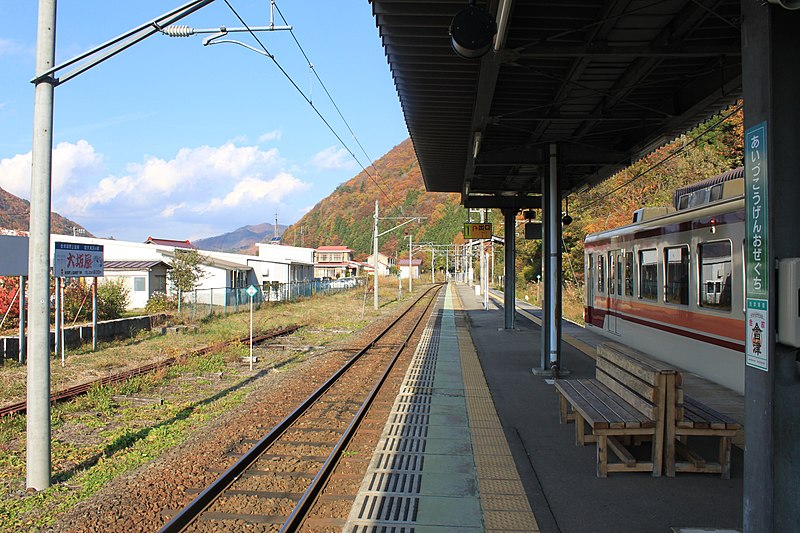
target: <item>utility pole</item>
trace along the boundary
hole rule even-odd
[[[55,81],[52,75],[36,80],[35,86],[30,213],[29,282],[29,339],[30,347],[27,368],[27,400],[26,487],[43,490],[50,487],[51,460],[49,304],[49,265],[51,193],[53,102]],[[49,71],[54,65],[55,48],[56,0],[39,0],[36,64],[36,75]]]
[[[431,275],[432,283],[435,283],[435,249],[432,245],[431,252]]]
[[[408,282],[409,293],[413,292],[412,291],[412,280],[413,276],[412,265],[412,236],[409,232],[408,239],[409,237],[409,258],[408,262],[409,272],[409,284]]]
[[[375,202],[373,237],[373,274],[374,310],[377,311],[379,307],[378,288],[378,231],[379,209],[379,204],[377,199]]]

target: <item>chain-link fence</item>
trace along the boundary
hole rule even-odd
[[[179,313],[183,316],[190,316],[194,319],[200,319],[214,315],[225,315],[249,310],[250,298],[246,288],[209,288],[207,289],[196,289],[191,292],[182,294],[179,304]],[[273,302],[292,302],[302,298],[306,298],[333,293],[362,286],[366,279],[351,277],[334,280],[317,280],[285,283],[271,282],[265,282],[262,288],[252,297],[254,309],[260,309],[262,305]]]

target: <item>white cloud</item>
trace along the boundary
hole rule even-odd
[[[31,164],[31,153],[19,154],[9,158],[0,159],[0,187],[13,194],[25,198],[29,198],[30,194]]]
[[[237,183],[233,189],[222,198],[213,198],[202,210],[207,211],[251,205],[266,199],[272,202],[279,202],[287,195],[309,189],[310,185],[285,172],[281,172],[271,180],[265,180],[252,177],[246,178]]]
[[[182,203],[169,205],[164,208],[160,213],[159,216],[163,218],[170,218],[174,216],[175,212],[185,207],[186,204],[183,201]]]
[[[350,170],[354,168],[355,164],[350,155],[344,148],[337,148],[334,146],[325,149],[314,155],[310,163],[319,170]]]
[[[99,234],[154,234],[159,232],[180,235],[196,234],[199,228],[229,228],[258,221],[265,205],[308,203],[307,192],[312,185],[299,178],[292,164],[281,158],[277,149],[262,149],[257,146],[238,146],[231,142],[218,146],[184,147],[171,158],[146,156],[140,162],[128,164],[121,172],[111,174],[104,168],[102,156],[86,140],[73,143],[60,143],[54,151],[53,209],[63,215],[89,225],[90,230]],[[15,194],[29,197],[31,153],[0,160],[0,186]],[[137,235],[134,240],[145,237]]]
[[[52,190],[54,194],[81,182],[96,178],[103,170],[102,156],[94,151],[94,147],[85,140],[80,140],[76,143],[61,142],[53,149],[52,170]],[[31,152],[0,160],[0,186],[13,194],[27,199],[30,198],[31,174]]]
[[[272,130],[274,131],[267,132],[261,135],[258,139],[258,143],[263,143],[274,140],[281,140],[282,136],[282,130]]]

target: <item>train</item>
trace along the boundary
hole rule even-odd
[[[637,349],[743,394],[745,366],[745,270],[744,260],[745,232],[744,169],[738,168],[674,191],[672,207],[647,207],[636,210],[631,224],[587,235],[585,239],[585,324],[587,329]]]

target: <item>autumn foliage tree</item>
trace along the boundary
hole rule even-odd
[[[19,277],[7,276],[9,277],[0,277],[0,321],[6,315],[6,320],[3,325],[3,329],[9,329],[18,325],[19,313],[19,298],[18,294],[19,286]]]

